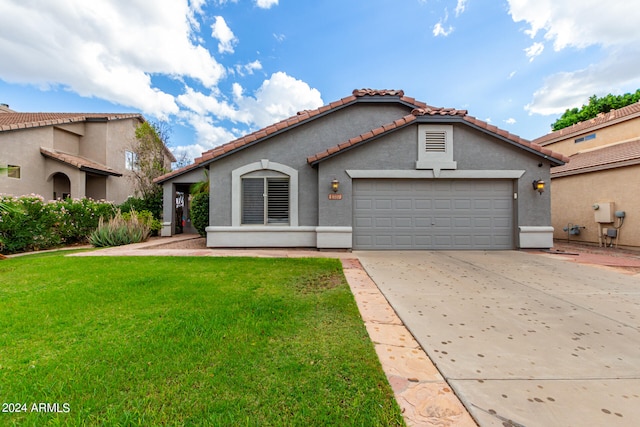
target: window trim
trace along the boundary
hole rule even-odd
[[[596,133],[592,133],[575,139],[574,142],[575,143],[579,143],[591,140],[596,138]]]
[[[139,162],[139,157],[137,153],[129,150],[125,150],[125,169],[131,171],[137,171],[140,169]]]
[[[289,177],[289,222],[288,227],[299,227],[298,216],[299,211],[298,204],[298,171],[286,165],[270,161],[267,159],[262,159],[261,161],[252,163],[238,168],[232,171],[231,201],[232,207],[232,227],[249,226],[257,227],[253,224],[246,225],[242,224],[242,176],[256,171],[269,170],[279,172]],[[280,224],[285,227],[288,225]]]

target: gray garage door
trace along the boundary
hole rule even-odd
[[[357,179],[353,181],[354,187],[354,249],[513,249],[513,191],[512,182],[508,180],[436,180],[384,179]]]

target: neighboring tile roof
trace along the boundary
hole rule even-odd
[[[572,136],[587,132],[591,130],[600,128],[635,118],[640,116],[640,102],[638,102],[616,110],[612,110],[607,113],[602,113],[592,119],[572,125],[572,126],[555,131],[533,140],[534,144],[545,145],[572,137]]]
[[[569,161],[568,157],[545,148],[496,127],[485,122],[468,115],[466,110],[458,110],[451,108],[439,108],[430,107],[415,109],[408,115],[389,124],[387,124],[355,137],[307,158],[309,164],[313,165],[336,154],[341,151],[348,149],[388,132],[396,130],[414,121],[420,116],[460,116],[463,120],[468,122],[475,126],[502,137],[515,145],[536,153],[541,156],[545,156],[556,160],[565,163]]]
[[[570,156],[570,162],[562,166],[552,167],[551,172],[552,178],[578,174],[634,165],[640,165],[640,139],[614,144],[580,152]]]
[[[145,120],[141,114],[129,113],[120,114],[108,113],[27,113],[3,112],[0,116],[0,132],[54,125],[59,125],[78,122],[82,122],[88,119],[99,119],[114,120],[136,118],[142,121]]]
[[[57,150],[41,147],[40,150],[41,154],[49,158],[59,161],[77,168],[81,170],[95,173],[103,175],[122,176],[122,174],[106,166],[80,156],[62,152]]]

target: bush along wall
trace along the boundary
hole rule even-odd
[[[108,219],[115,215],[116,210],[112,203],[87,199],[70,199],[51,201],[45,201],[40,195],[29,195],[20,197],[0,196],[0,249],[0,253],[7,254],[53,248],[62,245],[88,242],[88,237],[97,228],[100,217]]]

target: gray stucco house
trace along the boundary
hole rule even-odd
[[[354,90],[352,95],[315,110],[300,112],[295,116],[203,153],[194,163],[156,179],[164,191],[164,236],[174,231],[176,191],[187,191],[189,184],[203,180],[207,168],[210,182],[210,225],[206,230],[208,247],[312,247],[322,249],[488,249],[547,248],[553,245],[550,212],[550,189],[540,192],[534,188],[533,181],[549,182],[550,167],[564,164],[567,158],[468,115],[465,110],[433,107],[404,95],[403,90]]]

